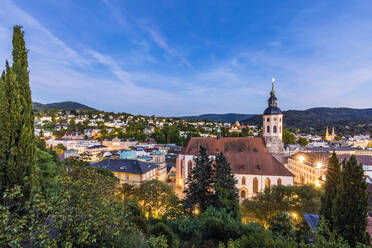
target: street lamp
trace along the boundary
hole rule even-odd
[[[304,162],[305,159],[304,156],[300,155],[302,156],[299,156],[299,160],[300,162]]]
[[[316,167],[317,168],[319,169],[322,168],[323,164],[321,162],[317,162]]]

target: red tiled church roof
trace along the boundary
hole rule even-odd
[[[251,137],[247,138],[241,137],[232,137],[216,139],[217,138],[206,138],[193,137],[190,140],[184,151],[184,155],[198,155],[200,146],[206,147],[208,154],[213,155],[222,152],[230,163],[234,174],[268,175],[283,176],[293,176],[293,174],[289,171],[277,160],[270,154],[265,145],[263,138],[257,137]]]

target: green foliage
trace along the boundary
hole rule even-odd
[[[184,202],[184,208],[188,211],[194,211],[195,207],[200,209],[202,211],[206,210],[208,207],[213,205],[214,194],[213,189],[213,175],[212,162],[207,153],[204,147],[200,146],[199,154],[195,160],[195,166],[189,174],[187,182],[187,186],[185,190],[186,198]]]
[[[30,201],[25,202],[24,206],[22,206],[18,203],[23,202],[22,189],[18,186],[6,190],[1,196],[3,204],[0,207],[0,247],[24,247],[26,244],[30,247],[55,247],[55,242],[48,237],[50,229],[48,225],[48,217],[52,212],[44,198],[38,193],[36,191]]]
[[[282,136],[283,143],[287,145],[288,144],[294,144],[296,143],[296,139],[295,135],[290,132],[289,130],[285,129],[284,130]]]
[[[52,203],[54,208],[53,215],[54,225],[58,232],[56,239],[58,247],[98,247],[117,246],[121,235],[128,235],[131,233],[136,233],[136,229],[129,224],[128,218],[130,211],[120,202],[115,193],[118,181],[113,178],[102,175],[92,168],[74,170],[71,174],[71,176],[65,177],[61,183],[63,187]]]
[[[37,173],[40,187],[41,191],[46,198],[53,196],[58,190],[59,185],[58,180],[59,176],[66,174],[66,170],[64,166],[62,166],[61,162],[54,157],[51,153],[45,150],[36,149],[37,165],[38,168]]]
[[[163,235],[159,236],[151,236],[146,240],[145,245],[146,248],[166,248],[170,247],[168,246],[166,237]]]
[[[268,230],[277,235],[285,238],[289,240],[294,238],[295,232],[294,233],[294,228],[292,220],[288,213],[278,213],[278,214],[271,216],[268,221],[268,226],[269,226]]]
[[[298,186],[289,186],[277,185],[267,189],[250,200],[246,199],[241,205],[241,214],[244,222],[255,221],[265,226],[267,226],[270,217],[285,212],[296,213],[297,218],[301,218],[302,213],[317,213],[320,205],[320,193],[311,186],[310,185]]]
[[[138,200],[141,204],[146,216],[149,218],[158,218],[158,219],[167,214],[170,217],[174,217],[180,210],[179,205],[179,201],[172,188],[158,180],[150,180],[141,184],[137,194]]]
[[[328,167],[326,177],[326,181],[324,187],[324,193],[321,198],[321,204],[320,213],[329,224],[330,229],[333,230],[333,216],[338,213],[333,213],[334,207],[334,200],[336,197],[338,189],[338,186],[340,182],[341,172],[340,164],[337,157],[334,151],[328,162]]]
[[[186,140],[182,137],[179,135],[180,131],[179,127],[173,125],[171,126],[166,125],[160,130],[155,131],[152,135],[156,142],[162,144],[171,143],[175,143],[178,145],[184,145],[186,144]]]
[[[304,147],[308,145],[309,142],[308,141],[306,138],[300,137],[297,141],[297,142],[299,145]]]
[[[34,119],[34,115],[32,107],[31,93],[29,83],[29,77],[27,55],[27,50],[25,46],[24,34],[20,26],[14,26],[13,31],[13,38],[12,42],[13,46],[13,64],[11,68],[6,61],[6,73],[2,74],[0,82],[0,112],[1,110],[0,124],[0,193],[8,189],[12,188],[16,185],[21,186],[22,196],[25,202],[30,199],[34,184],[35,154]]]
[[[236,185],[237,181],[231,170],[231,167],[223,153],[219,153],[216,157],[214,168],[215,168],[214,183],[213,188],[214,186],[215,197],[214,204],[215,208],[220,209],[225,209],[235,217],[239,217],[239,199],[238,190],[235,185]]]
[[[165,238],[167,242],[168,247],[171,248],[177,248],[179,245],[179,241],[175,235],[172,231],[166,224],[162,223],[157,223],[157,224],[153,226],[150,233],[155,236],[161,236]]]
[[[334,200],[332,213],[333,215],[333,227],[351,246],[355,246],[358,242],[364,244],[369,244],[369,236],[366,231],[367,223],[367,214],[369,210],[369,205],[367,187],[364,176],[364,171],[362,165],[357,163],[356,157],[352,155],[350,159],[342,162],[342,168],[340,182],[337,188],[337,193]]]

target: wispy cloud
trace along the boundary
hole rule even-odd
[[[150,29],[147,29],[151,37],[155,43],[167,53],[176,58],[180,61],[185,65],[191,68],[193,68],[192,67],[191,63],[182,56],[178,51],[173,48],[170,47],[162,36],[158,32],[153,29],[149,28]]]
[[[130,18],[131,20],[131,25],[136,26],[132,30],[138,29],[138,28],[147,33],[155,44],[165,52],[171,56],[179,60],[183,64],[190,68],[192,68],[191,64],[181,53],[167,43],[166,39],[161,35],[159,31],[156,31],[154,27],[153,27],[148,24],[144,24],[134,19],[129,17],[125,13],[121,5],[121,9],[113,4],[110,0],[102,0],[109,8],[113,16],[120,25],[124,27],[128,27],[128,23],[127,19]]]

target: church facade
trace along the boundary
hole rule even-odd
[[[195,165],[194,159],[199,153],[200,146],[205,147],[212,160],[220,151],[224,154],[231,166],[232,171],[237,180],[237,186],[241,200],[255,196],[258,192],[262,192],[265,188],[274,185],[293,185],[294,181],[294,176],[291,172],[287,170],[283,164],[284,150],[284,146],[282,142],[283,116],[282,112],[277,106],[278,101],[275,95],[274,86],[274,81],[268,102],[268,107],[263,114],[263,137],[229,137],[205,138],[195,137],[191,138],[184,151],[178,157],[176,163],[176,182],[177,186],[183,189],[185,188],[187,179],[192,169]]]

